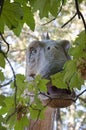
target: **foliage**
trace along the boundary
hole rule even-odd
[[[72,88],[70,89],[76,88],[81,89],[81,85],[85,84],[84,83],[83,75],[85,74],[86,64],[86,34],[83,30],[78,37],[78,39],[77,37],[73,44],[73,47],[70,48],[69,53],[72,57],[73,55],[73,59],[66,62],[66,64],[64,66],[64,71],[62,72],[60,72],[56,74],[51,77],[53,85],[54,85],[60,88]]]
[[[6,77],[4,76],[3,69],[5,69],[6,64],[8,63],[10,67],[13,74],[13,81],[11,85],[11,88],[13,93],[10,95],[6,95],[0,94],[0,129],[3,130],[9,129],[10,130],[14,128],[16,130],[23,130],[29,123],[29,117],[35,120],[39,118],[43,119],[43,113],[46,107],[47,106],[43,106],[41,101],[39,98],[39,94],[42,92],[46,93],[45,92],[47,91],[46,86],[49,80],[43,79],[38,75],[33,81],[28,83],[29,82],[25,81],[25,76],[20,74],[15,74],[15,73],[11,64],[9,61],[7,53],[5,53],[2,49],[0,44],[0,88],[4,87],[6,85],[5,82]],[[51,14],[52,15],[56,18],[57,14],[61,13],[62,6],[67,4],[67,0],[57,0],[59,1],[53,0],[48,0],[50,1],[44,0],[15,0],[13,2],[9,0],[1,0],[0,2],[1,6],[0,10],[0,35],[2,36],[1,34],[4,33],[6,25],[10,30],[11,30],[18,36],[19,36],[25,23],[34,31],[35,27],[35,23],[34,16],[35,12],[39,10],[39,14],[40,18],[47,17]],[[86,35],[85,31],[82,31],[73,43],[73,46],[70,48],[69,53],[73,58],[73,59],[67,62],[64,66],[64,70],[52,76],[51,77],[53,85],[54,85],[60,88],[68,88],[72,89],[74,88],[81,89],[81,85],[85,84],[84,83],[84,78],[86,75]],[[81,16],[85,28],[85,23],[84,18],[80,11],[76,13]],[[79,0],[79,3],[83,2],[85,0]],[[7,42],[7,46],[9,46]],[[29,93],[27,93],[27,89]],[[10,83],[9,81],[7,84]]]

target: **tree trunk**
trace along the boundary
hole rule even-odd
[[[53,130],[54,120],[54,115],[55,109],[48,107],[46,111],[45,110],[45,115],[43,116],[45,116],[44,120],[39,120],[36,122],[37,121],[33,121],[31,120],[29,125],[29,129],[27,130]]]

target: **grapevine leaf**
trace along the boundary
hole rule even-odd
[[[30,7],[29,6],[25,6],[23,7],[24,15],[24,20],[23,18],[24,21],[30,28],[31,29],[34,31],[35,25],[34,17]]]
[[[61,4],[61,1],[59,0],[58,1],[54,0],[48,0],[50,1],[44,0],[38,0],[34,1],[34,0],[33,1],[31,0],[30,3],[33,8],[33,12],[36,12],[38,9],[39,11],[40,18],[47,17],[48,17],[49,12],[54,16],[56,17],[57,15],[57,13]]]
[[[52,82],[53,85],[59,88],[67,88],[67,86],[65,82],[63,81],[64,73],[65,72],[60,72],[51,76]]]
[[[0,67],[5,68],[5,59],[2,53],[0,53]]]
[[[33,119],[34,120],[40,118],[38,119],[43,119],[44,117],[44,111],[42,110],[41,112],[38,108],[37,110],[35,106],[35,109],[32,109],[31,107],[30,111],[30,115],[31,119]]]
[[[2,22],[2,28],[0,28],[1,33],[2,32],[4,27],[4,25],[6,25],[11,29],[17,28],[19,23],[19,19],[20,21],[23,17],[23,12],[21,7],[19,3],[15,2],[10,3],[10,1],[7,2],[6,0],[4,3],[2,14],[0,18],[0,22],[1,20]],[[1,22],[0,23],[1,26]]]
[[[50,81],[46,79],[42,79],[40,75],[38,75],[37,77],[36,75],[35,81],[33,82],[35,82],[38,89],[42,92],[47,92],[47,89],[46,84]]]
[[[69,88],[76,88],[81,89],[81,85],[85,84],[84,83],[84,82],[81,78],[79,74],[80,73],[75,73],[71,79],[70,82],[69,86],[71,87]]]
[[[24,130],[25,127],[29,125],[29,122],[27,117],[25,116],[24,115],[21,119],[16,121],[14,129],[17,130]]]
[[[4,81],[4,75],[2,71],[0,69],[0,81]]]

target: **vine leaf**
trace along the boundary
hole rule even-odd
[[[5,59],[3,54],[1,52],[0,54],[0,67],[5,68]]]
[[[61,1],[59,0],[58,1],[54,0],[47,0],[49,1],[45,0],[34,0],[36,1],[32,0],[30,2],[30,3],[33,8],[33,12],[36,12],[38,9],[39,11],[40,18],[47,17],[48,17],[49,12],[54,16],[56,17],[57,15],[57,13],[61,5]]]

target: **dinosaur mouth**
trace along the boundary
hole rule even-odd
[[[73,102],[76,96],[74,91],[72,91],[69,89],[61,89],[54,86],[50,83],[48,83],[47,86],[47,93],[41,93],[40,98],[44,106],[48,106],[54,108],[62,108],[70,106]]]
[[[62,94],[66,94],[70,95],[71,94],[71,90],[69,89],[63,89],[57,88],[55,85],[54,87],[50,81],[47,85],[47,94],[50,95],[55,95]]]

